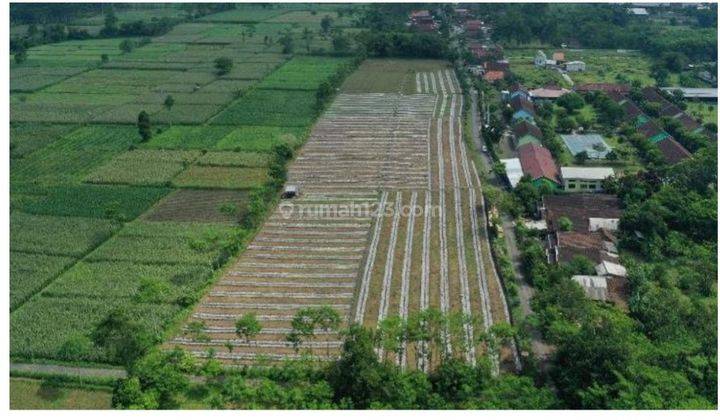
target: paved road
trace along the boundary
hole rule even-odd
[[[519,288],[518,292],[520,300],[520,306],[523,316],[526,317],[533,313],[530,304],[530,302],[534,294],[534,290],[530,284],[524,279],[520,267],[521,256],[517,244],[514,227],[514,223],[512,219],[506,215],[502,215],[502,220],[504,235],[509,255],[512,261],[515,275],[518,280]],[[533,353],[539,362],[541,370],[546,366],[545,362],[551,353],[553,349],[542,341],[542,335],[537,329],[533,328],[530,330],[531,345]],[[480,124],[477,112],[477,94],[471,91],[471,108],[472,138],[477,150],[481,150],[484,143],[479,130]],[[487,172],[488,168],[492,168],[492,159],[485,153],[480,153],[485,167],[481,170],[487,174],[489,181],[494,185],[500,188],[505,188],[497,177],[493,171]]]
[[[81,367],[57,365],[45,364],[15,363],[10,363],[10,371],[15,371],[27,373],[35,373],[80,376],[102,378],[123,378],[127,376],[127,372],[123,369],[107,368],[101,368]]]

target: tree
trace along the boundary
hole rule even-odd
[[[119,46],[120,50],[124,53],[130,53],[134,49],[136,45],[134,41],[127,39],[126,39],[121,42]]]
[[[106,317],[96,328],[92,334],[92,340],[97,346],[105,348],[112,359],[128,367],[154,343],[154,338],[147,330],[147,328],[138,321],[125,308],[119,308],[110,312]]]
[[[137,126],[138,126],[139,133],[143,142],[148,141],[152,136],[152,131],[150,119],[149,114],[144,110],[139,113]]]
[[[565,216],[561,216],[558,220],[558,226],[561,231],[571,231],[573,228],[573,224],[571,220],[567,217]]]
[[[282,54],[292,54],[294,50],[294,42],[292,32],[288,29],[282,33],[279,39],[280,44],[283,46]]]
[[[324,305],[314,310],[314,324],[327,335],[332,331],[337,331],[341,322],[341,318],[338,312],[331,307],[326,305]],[[330,350],[330,343],[328,339],[328,344],[326,348],[326,353],[329,358]]]
[[[587,151],[581,151],[574,156],[575,162],[581,165],[585,163],[589,158]]]
[[[27,57],[27,50],[24,44],[20,43],[15,49],[14,54],[14,60],[16,64],[21,64],[26,61]]]
[[[179,348],[169,351],[158,350],[149,354],[130,369],[128,378],[119,380],[113,394],[113,406],[117,408],[156,409],[175,409],[180,407],[180,397],[189,389],[189,381],[188,374],[195,373],[197,368],[193,359]]]
[[[327,36],[330,32],[333,23],[333,19],[328,15],[325,15],[321,20],[320,24],[321,26],[321,33],[323,36]]]
[[[175,101],[172,95],[167,95],[163,103],[165,108],[169,111],[171,110],[175,103]]]
[[[171,288],[167,281],[158,278],[142,276],[140,280],[140,285],[135,296],[135,301],[139,303],[163,303],[171,292]]]
[[[557,99],[557,104],[565,108],[571,113],[580,109],[585,105],[585,103],[581,95],[575,92],[571,92],[565,94],[561,96]]]
[[[291,322],[291,331],[287,336],[287,340],[292,343],[294,350],[298,352],[303,342],[315,336],[316,318],[315,311],[311,308],[303,308],[296,313]]]
[[[334,31],[332,39],[333,50],[338,53],[342,53],[348,50],[350,45],[350,41],[348,37],[347,37],[342,30],[339,29]]]
[[[302,34],[302,39],[305,41],[306,47],[307,52],[310,53],[310,49],[312,40],[314,38],[314,34],[310,29],[306,27],[303,31]]]
[[[239,338],[244,340],[248,343],[258,334],[262,331],[262,327],[254,313],[247,313],[240,318],[236,320],[235,326],[235,330],[236,334]]]
[[[397,371],[394,366],[386,365],[379,362],[375,353],[373,334],[368,330],[358,325],[352,325],[345,334],[345,339],[340,359],[331,365],[326,379],[334,391],[333,400],[337,403],[344,401],[349,401],[354,409],[365,409],[370,408],[372,404],[381,404],[392,400],[395,393],[402,389],[397,382]]]
[[[118,31],[118,19],[116,16],[112,7],[109,7],[105,15],[104,22],[104,26],[101,30],[101,35],[108,37],[117,35]]]
[[[228,57],[220,57],[214,60],[214,64],[216,71],[217,75],[221,76],[229,73],[233,67],[233,60]]]

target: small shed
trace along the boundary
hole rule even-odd
[[[607,279],[602,276],[579,275],[575,275],[570,278],[580,285],[589,299],[600,301],[607,301]]]
[[[511,158],[509,159],[503,159],[499,160],[505,165],[505,170],[508,181],[513,188],[515,188],[519,182],[523,175],[522,167],[519,158]]]
[[[582,61],[570,61],[565,64],[565,70],[569,72],[576,72],[585,71],[586,69],[586,64]]]
[[[286,185],[281,196],[284,199],[289,199],[294,198],[299,195],[299,187],[296,185]]]
[[[627,277],[627,270],[623,265],[604,260],[595,267],[597,274],[603,276],[611,276],[623,278]]]

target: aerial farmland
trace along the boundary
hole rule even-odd
[[[521,4],[287,3],[16,3],[10,6],[9,105],[9,371],[11,409],[401,409],[716,408],[716,330],[716,167],[717,95],[711,28],[717,7],[634,6]]]

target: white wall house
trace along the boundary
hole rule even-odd
[[[573,61],[565,63],[565,67],[566,71],[570,72],[574,72],[585,71],[586,69],[586,65],[584,62],[580,61]]]
[[[560,167],[563,189],[568,192],[600,192],[603,190],[602,183],[603,180],[614,175],[614,169],[607,167]]]

